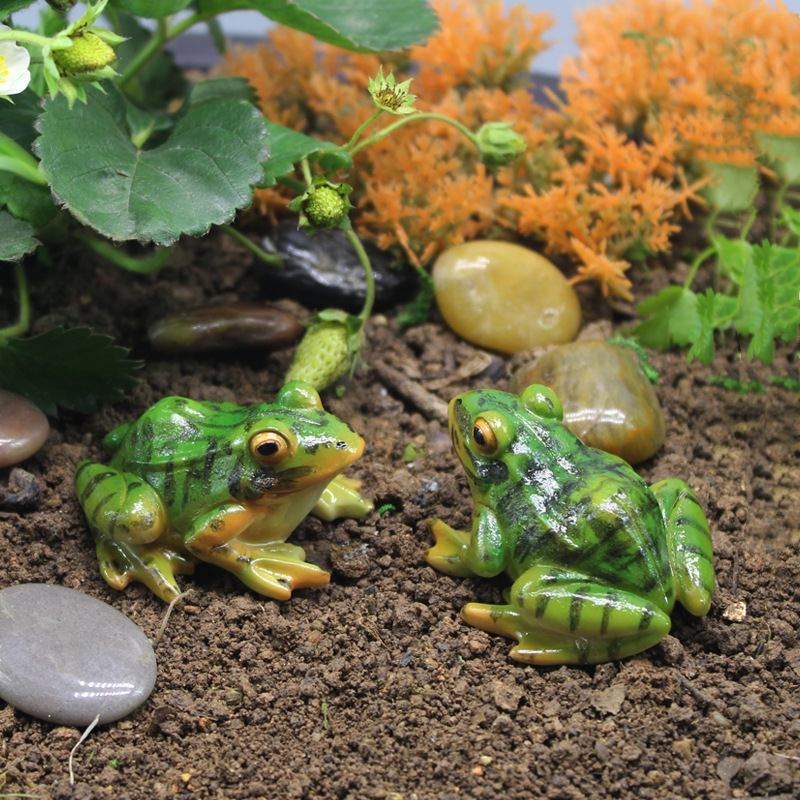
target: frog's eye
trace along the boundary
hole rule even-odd
[[[290,454],[290,449],[289,443],[285,437],[276,431],[263,431],[254,435],[251,439],[249,445],[252,456],[258,462],[263,465],[273,465],[278,463]]]
[[[498,441],[494,430],[490,423],[482,417],[478,417],[475,421],[472,434],[474,443],[479,451],[485,455],[492,455],[498,450]]]

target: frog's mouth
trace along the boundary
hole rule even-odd
[[[465,443],[471,427],[471,419],[469,413],[463,404],[462,398],[458,396],[450,401],[448,409],[449,432],[455,449],[461,461],[464,462],[466,454]]]

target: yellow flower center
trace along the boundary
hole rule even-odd
[[[398,109],[402,104],[406,93],[397,91],[396,89],[391,88],[384,84],[375,92],[374,97],[378,104],[386,108],[394,110]]]
[[[5,57],[0,53],[0,84],[7,82],[8,77],[10,73],[10,70],[6,64]]]

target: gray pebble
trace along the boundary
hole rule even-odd
[[[156,677],[156,661],[153,649],[143,631],[122,613],[98,599],[65,587],[41,584],[24,584],[0,590],[0,698],[19,710],[43,720],[66,725],[87,726],[99,714],[101,723],[108,723],[128,714],[144,702],[152,692]]]

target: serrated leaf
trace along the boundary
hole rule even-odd
[[[319,40],[347,49],[366,52],[396,50],[422,42],[436,30],[438,21],[435,13],[426,0],[313,0],[199,0],[198,5],[201,13],[211,12],[215,14],[238,9],[252,9],[277,22],[308,33]]]
[[[722,275],[730,276],[737,284],[741,284],[746,265],[752,260],[752,246],[749,242],[739,239],[732,239],[719,235],[715,235],[712,242],[714,246],[719,270]]]
[[[126,103],[120,92],[110,85],[106,94],[92,87],[87,90],[88,103],[76,105],[70,110],[63,95],[49,101],[37,125],[41,135],[33,145],[50,180],[54,195],[77,219],[111,239],[149,241],[169,246],[183,234],[202,235],[213,225],[230,222],[237,210],[250,204],[254,186],[262,180],[261,162],[266,158],[266,126],[262,115],[251,104],[238,100],[220,100],[191,107],[177,122],[165,141],[150,150],[133,144],[126,122]]]
[[[4,206],[17,218],[30,223],[36,228],[43,228],[58,212],[51,195],[49,187],[31,183],[24,179],[15,175],[6,175],[0,182],[0,208]]]
[[[735,165],[707,161],[703,164],[716,178],[700,191],[712,206],[720,211],[735,212],[750,209],[758,188],[758,172],[756,167],[739,167]]]
[[[682,287],[674,286],[661,290],[655,297],[648,298],[637,306],[637,310],[643,317],[649,317],[634,328],[634,333],[644,347],[666,351],[672,345],[685,346],[694,342],[699,334],[701,325],[697,307],[697,295],[692,291]]]
[[[50,416],[57,416],[57,406],[82,413],[89,413],[95,409],[100,401],[118,399],[138,382],[131,373],[142,366],[140,362],[127,359],[128,350],[113,343],[110,337],[93,333],[89,328],[64,329],[59,327],[33,337],[0,341],[0,369],[4,388],[26,396]]]
[[[270,157],[268,161],[262,165],[264,169],[264,177],[260,187],[269,187],[274,185],[278,179],[292,172],[295,164],[303,158],[307,158],[317,153],[337,147],[337,145],[319,140],[268,120],[266,124],[269,132],[269,149]]]
[[[719,297],[709,288],[705,293],[697,296],[697,312],[701,323],[698,333],[687,354],[687,361],[691,362],[696,357],[702,364],[709,364],[713,361],[714,351],[714,333],[717,327],[717,322],[720,312],[718,305]]]
[[[0,261],[17,261],[21,259],[27,254],[35,250],[39,243],[34,236],[33,226],[28,222],[18,219],[6,210],[0,210]]]

